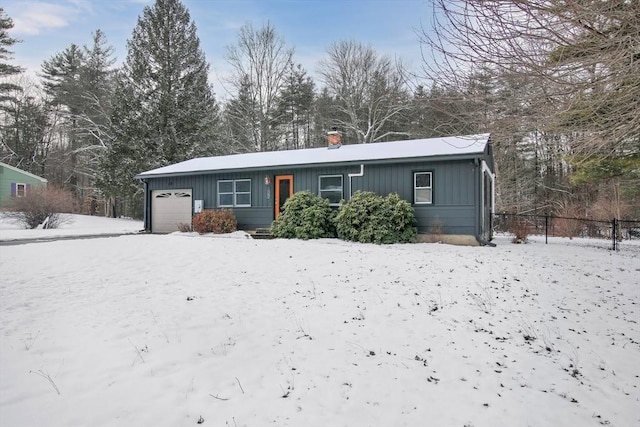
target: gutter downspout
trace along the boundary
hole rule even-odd
[[[150,223],[147,221],[150,220],[150,216],[148,213],[149,203],[148,186],[148,182],[144,179],[139,179],[143,184],[144,195],[143,202],[143,222],[145,230],[150,232],[151,228]]]
[[[484,228],[485,220],[485,210],[484,201],[486,197],[485,193],[484,178],[484,174],[486,173],[491,183],[491,208],[489,214],[490,216],[495,205],[495,175],[489,168],[484,158],[481,163],[482,167],[482,202],[483,206],[482,211],[482,225]],[[489,234],[492,230],[488,230]]]
[[[486,240],[483,235],[485,220],[485,208],[484,204],[485,198],[484,174],[486,172],[491,181],[491,188],[492,192],[491,197],[491,206],[495,207],[495,175],[489,168],[484,159],[482,159],[480,166],[480,206],[480,228],[477,234],[476,239],[481,245],[495,247],[496,244]],[[478,166],[478,161],[476,158],[476,166]]]
[[[355,177],[363,177],[364,175],[364,164],[360,164],[360,172],[358,173],[350,173],[348,174],[349,182],[349,200],[351,199],[352,195],[352,178]]]
[[[482,196],[482,185],[481,180],[477,177],[482,175],[478,157],[473,159],[473,166],[476,182],[474,194],[475,198],[474,204],[474,208],[479,210],[475,212],[481,215],[476,216],[474,220],[475,238],[477,242],[484,246],[482,237],[480,233],[481,226],[480,223],[482,220],[482,208],[481,210],[482,202],[481,198]]]
[[[488,175],[491,181],[492,190],[491,199],[491,207],[494,208],[495,206],[495,173],[492,172],[489,168],[485,160],[482,160],[482,169],[483,175],[485,171]],[[482,186],[484,192],[484,185],[483,187]],[[484,175],[483,178],[484,180]]]

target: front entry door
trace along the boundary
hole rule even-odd
[[[293,175],[280,175],[275,177],[275,219],[279,218],[279,214],[283,211],[283,206],[286,201],[293,193]]]

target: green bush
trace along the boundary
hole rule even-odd
[[[386,197],[379,196],[372,192],[365,192],[357,191],[348,202],[344,202],[339,211],[336,218],[336,224],[337,236],[341,239],[367,243],[389,244],[403,242],[412,242],[416,240],[417,230],[415,226],[415,215],[413,209],[409,203],[403,200],[395,193],[390,194]]]
[[[219,210],[205,210],[195,215],[192,220],[193,230],[201,234],[208,233],[222,234],[223,233],[230,233],[237,230],[237,219],[231,210],[221,209]]]
[[[271,230],[272,235],[276,237],[285,238],[314,239],[318,238],[335,237],[334,212],[331,208],[327,199],[318,196],[308,191],[302,191],[294,194],[286,201],[283,207],[283,211],[272,225]]]

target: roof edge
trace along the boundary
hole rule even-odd
[[[337,167],[357,165],[361,164],[368,165],[375,165],[399,163],[416,162],[432,161],[436,162],[454,160],[466,160],[480,158],[484,157],[485,151],[479,151],[474,153],[440,155],[416,157],[408,157],[388,159],[347,161],[343,162],[333,162],[298,164],[294,165],[286,164],[242,168],[226,169],[216,169],[154,174],[138,174],[134,178],[139,180],[200,175],[262,171],[287,168],[292,169],[308,169],[318,167],[325,167],[328,165]]]
[[[0,166],[2,166],[19,173],[21,173],[30,177],[38,180],[44,183],[48,183],[47,179],[36,175],[18,168],[7,164],[3,162],[0,162]]]
[[[159,177],[178,176],[239,171],[280,169],[285,168],[306,168],[327,165],[349,164],[385,160],[396,162],[404,162],[424,158],[437,158],[443,156],[469,156],[486,154],[486,148],[490,143],[490,132],[481,134],[439,137],[366,144],[370,146],[392,146],[392,144],[403,144],[404,150],[398,155],[389,157],[381,154],[380,149],[372,149],[373,153],[364,150],[357,144],[344,146],[343,150],[349,149],[350,155],[338,156],[330,161],[325,155],[313,156],[309,153],[327,153],[319,150],[327,149],[322,147],[304,149],[291,150],[293,158],[288,159],[274,154],[286,153],[287,150],[268,152],[255,152],[194,158],[141,172],[135,175],[136,179]],[[416,143],[425,143],[432,140],[440,146],[434,150],[416,150]],[[250,160],[245,162],[237,160],[242,156],[252,156]],[[464,153],[452,152],[448,146],[461,150]],[[465,140],[462,146],[457,146]],[[306,151],[307,156],[302,155]],[[221,160],[228,160],[228,163]]]

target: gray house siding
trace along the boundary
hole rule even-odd
[[[419,232],[432,232],[436,226],[442,225],[444,234],[474,234],[475,230],[476,204],[475,196],[474,179],[475,166],[473,161],[463,161],[435,162],[420,162],[391,165],[377,165],[365,166],[364,177],[353,177],[352,182],[353,192],[360,190],[371,191],[381,195],[385,195],[395,191],[402,198],[410,202],[414,208]],[[424,205],[414,203],[414,193],[413,180],[415,172],[432,172],[433,200],[432,204]]]
[[[457,234],[476,235],[478,227],[479,203],[478,182],[479,168],[476,158],[458,160],[393,163],[359,163],[272,170],[268,169],[228,173],[206,173],[180,176],[147,178],[147,198],[153,190],[178,189],[192,189],[193,200],[204,200],[204,209],[218,209],[217,181],[222,180],[251,179],[251,207],[237,207],[233,208],[240,229],[248,230],[270,226],[274,218],[274,184],[276,175],[294,175],[294,192],[307,190],[315,194],[319,193],[319,177],[323,175],[341,175],[343,179],[343,199],[349,199],[350,174],[358,174],[361,170],[359,165],[364,165],[363,176],[351,177],[351,193],[361,190],[384,195],[395,192],[414,206],[419,232],[431,232],[440,225],[444,234]],[[432,172],[432,191],[433,203],[428,205],[413,204],[413,186],[414,172]],[[150,215],[145,216],[145,226],[151,230]],[[268,185],[264,182],[267,175],[271,181]]]

